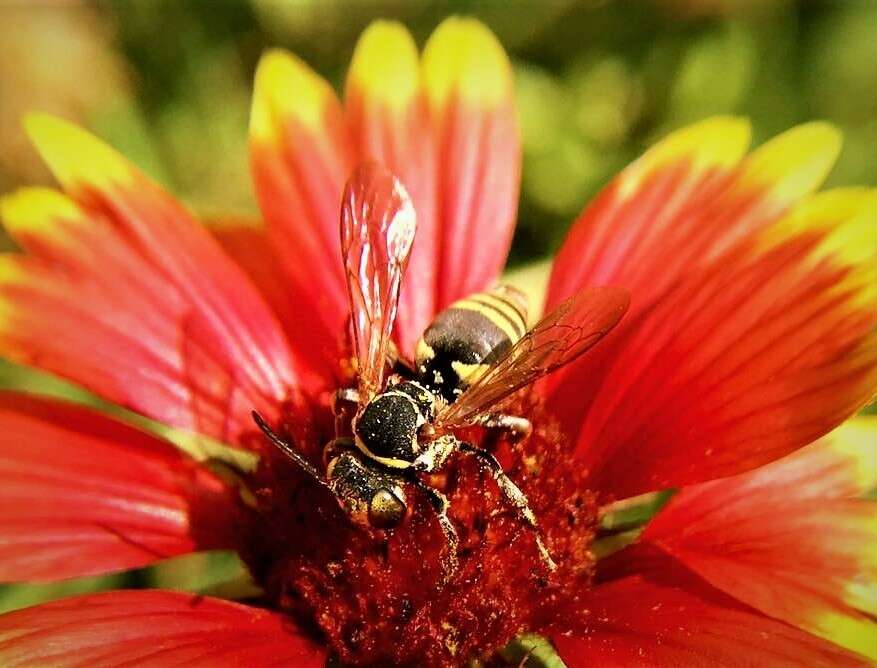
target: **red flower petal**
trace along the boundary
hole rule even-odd
[[[82,407],[17,394],[0,394],[0,581],[47,580],[89,575],[143,566],[160,559],[200,549],[231,547],[236,515],[233,492],[212,475],[193,464],[172,447],[158,439]]]
[[[403,350],[410,353],[436,311],[437,287],[439,283],[436,207],[436,166],[433,141],[425,101],[420,84],[420,67],[416,45],[408,32],[401,24],[377,20],[362,35],[356,48],[346,84],[345,105],[350,124],[353,143],[360,160],[375,160],[387,166],[404,184],[414,203],[417,216],[417,232],[403,286],[395,334]]]
[[[752,239],[740,242],[711,265],[690,271],[649,308],[623,323],[621,335],[607,340],[608,354],[598,352],[590,378],[604,374],[578,437],[578,452],[592,476],[592,486],[616,497],[699,482],[752,469],[810,443],[854,413],[872,397],[877,386],[877,266],[873,261],[877,248],[877,195],[853,189],[828,192],[808,199],[780,221]],[[554,390],[554,399],[572,424],[577,420],[570,397],[577,381],[571,378]]]
[[[471,19],[451,18],[444,21],[428,40],[423,56],[423,79],[437,141],[437,159],[439,167],[438,216],[440,221],[439,308],[495,282],[504,264],[511,239],[517,205],[520,170],[520,140],[515,116],[511,67],[505,53],[493,34],[480,23]]]
[[[268,307],[242,271],[222,251],[206,230],[116,153],[76,127],[50,117],[31,117],[27,127],[45,158],[74,200],[47,189],[26,189],[5,198],[0,212],[11,234],[29,252],[28,256],[5,255],[0,266],[0,348],[4,354],[70,378],[110,399],[174,426],[197,430],[217,438],[232,439],[251,426],[250,411],[254,408],[273,414],[297,378],[286,339]]]
[[[560,655],[569,668],[592,666],[621,667],[639,666],[660,667],[693,666],[819,666],[830,667],[867,665],[865,661],[809,634],[765,616],[741,604],[688,573],[666,558],[647,568],[647,573],[630,573],[595,588],[578,602],[579,607],[568,611],[568,633],[555,635],[552,639]]]
[[[279,615],[260,609],[213,599],[173,592],[147,591],[115,591],[60,600],[0,616],[0,663],[7,668],[38,666],[108,668],[137,665],[161,667],[189,665],[208,666],[289,666],[323,668],[327,654]]]
[[[520,143],[514,111],[511,67],[501,46],[487,28],[475,20],[452,18],[441,24],[427,43],[421,64],[413,40],[401,24],[377,21],[363,35],[355,52],[346,87],[346,110],[327,83],[294,56],[274,50],[263,57],[257,72],[251,127],[251,154],[257,193],[272,238],[277,244],[295,299],[309,324],[318,319],[318,328],[331,334],[333,341],[342,330],[348,314],[338,243],[338,208],[344,183],[355,162],[372,159],[382,162],[399,176],[412,196],[418,217],[418,232],[402,291],[396,338],[408,354],[437,309],[491,284],[502,269],[512,236],[520,170]],[[320,276],[320,291],[313,291],[314,276]]]
[[[300,386],[313,392],[336,374],[339,338],[338,331],[329,332],[318,319],[309,319],[303,316],[302,304],[308,303],[317,291],[312,287],[291,283],[286,274],[286,268],[267,232],[259,221],[240,219],[211,220],[208,227],[229,256],[246,271],[253,284],[257,287],[276,315],[304,372],[298,380]]]
[[[877,507],[873,502],[852,497],[870,490],[877,482],[877,418],[871,417],[840,428],[822,442],[751,473],[699,485],[680,491],[646,529],[643,540],[660,546],[718,588],[765,613],[876,659],[877,655],[877,624],[871,616],[877,614],[877,601],[866,591],[877,579]]]
[[[293,326],[301,330],[316,327],[318,331],[330,333],[334,342],[340,337],[349,311],[342,267],[339,233],[340,202],[343,189],[354,163],[345,117],[339,101],[328,83],[293,55],[273,49],[263,56],[257,69],[250,127],[251,162],[256,192],[269,234],[283,262],[289,287],[299,310]]]
[[[714,260],[735,241],[777,219],[793,203],[819,186],[838,155],[840,140],[835,129],[819,122],[801,126],[774,138],[741,162],[749,144],[749,123],[742,119],[718,117],[687,127],[668,136],[616,177],[579,217],[555,260],[549,290],[548,309],[588,285],[620,284],[637,296],[636,308],[644,309],[690,269]]]
[[[697,268],[710,263],[741,239],[773,222],[799,198],[817,188],[836,159],[841,141],[832,127],[817,123],[801,126],[772,139],[743,161],[749,143],[750,129],[747,120],[719,116],[672,133],[617,176],[584,211],[574,225],[555,260],[548,289],[546,309],[550,309],[579,290],[592,285],[620,285],[631,291],[632,303],[624,325],[611,337],[616,339],[669,288]],[[610,354],[605,344],[605,352],[559,371],[547,383],[553,387],[569,383],[561,398],[572,429],[578,426],[599,387],[599,379],[605,371],[598,362]],[[573,387],[582,376],[590,379],[586,387]]]

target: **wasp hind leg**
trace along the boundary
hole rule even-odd
[[[457,532],[450,519],[448,512],[450,505],[446,496],[441,492],[431,487],[412,474],[408,477],[412,485],[426,496],[436,515],[446,541],[445,553],[443,559],[443,583],[450,581],[457,571],[459,566],[457,555],[459,540]]]
[[[352,405],[354,408],[359,405],[360,398],[358,390],[354,388],[341,388],[336,391],[333,398],[332,406],[333,414],[338,415],[346,406],[348,407]]]
[[[480,463],[490,471],[498,485],[507,503],[514,508],[519,518],[523,520],[532,530],[541,559],[549,571],[555,571],[557,567],[542,540],[536,518],[529,506],[529,502],[524,494],[506,474],[496,458],[491,453],[464,442],[460,442],[459,447],[460,451],[471,455],[478,459]]]
[[[511,441],[516,444],[526,441],[532,433],[532,426],[529,420],[522,417],[499,413],[487,413],[479,418],[478,424],[488,429],[504,432],[509,436]]]
[[[402,356],[394,342],[391,341],[388,349],[387,358],[387,362],[393,372],[409,379],[416,377],[416,371],[412,364]]]

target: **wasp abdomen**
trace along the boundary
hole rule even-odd
[[[421,381],[430,388],[440,393],[449,401],[453,401],[459,393],[481,375],[497,359],[509,350],[526,332],[526,304],[522,293],[507,286],[501,286],[489,292],[477,293],[455,303],[437,315],[419,341],[416,352],[416,362]]]

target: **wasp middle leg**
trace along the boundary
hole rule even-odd
[[[507,503],[514,508],[519,518],[523,520],[532,530],[541,559],[550,571],[554,571],[557,567],[542,540],[536,518],[529,506],[529,502],[524,494],[503,470],[499,462],[491,453],[465,442],[460,442],[458,447],[460,451],[476,457],[482,465],[488,469],[497,483]]]

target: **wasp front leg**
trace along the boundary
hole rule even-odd
[[[481,464],[489,470],[500,489],[507,503],[515,509],[516,513],[532,530],[541,559],[550,571],[554,571],[557,567],[542,540],[536,518],[531,509],[527,498],[514,482],[506,474],[498,461],[491,453],[464,442],[460,442],[458,447],[460,451],[471,455],[477,458]]]
[[[349,426],[358,408],[360,400],[360,396],[358,390],[354,388],[343,388],[337,390],[333,396],[332,405],[332,410],[335,421],[335,434],[338,435],[349,433]]]
[[[350,437],[337,437],[325,445],[323,449],[323,465],[328,466],[330,462],[345,452],[351,451],[355,449],[354,439]]]
[[[512,443],[517,444],[526,441],[532,433],[532,426],[529,420],[525,418],[501,413],[485,413],[479,417],[476,423],[490,430],[495,430],[507,434]]]
[[[341,388],[336,391],[333,398],[332,408],[334,413],[337,415],[339,411],[343,410],[347,407],[351,405],[355,407],[359,404],[360,398],[358,390],[354,388]]]

